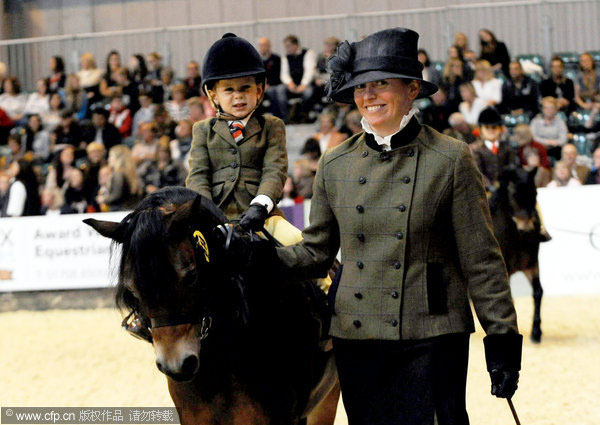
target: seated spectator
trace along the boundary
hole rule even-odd
[[[592,103],[592,105],[588,119],[584,125],[585,129],[590,132],[596,133],[593,138],[597,141],[600,136],[599,131],[600,133],[600,94]]]
[[[12,161],[8,170],[8,175],[10,179],[10,189],[9,189],[6,213],[7,217],[14,217],[40,215],[40,199],[38,191],[38,181],[33,169],[31,163],[22,158],[17,160]]]
[[[105,203],[100,203],[97,201],[104,201],[109,193],[109,187],[110,181],[112,174],[112,170],[109,165],[105,165],[100,168],[98,176],[98,185],[97,192],[94,196],[93,209],[97,212],[109,212],[109,206]]]
[[[186,67],[186,77],[183,82],[185,87],[185,98],[188,99],[192,97],[200,96],[201,92],[201,82],[202,80],[200,75],[199,64],[195,61],[189,61]]]
[[[189,109],[187,105],[186,98],[186,89],[185,85],[181,84],[176,84],[172,86],[172,97],[173,99],[165,104],[166,109],[173,121],[178,122],[184,119],[188,119],[190,114]]]
[[[99,188],[99,170],[106,164],[105,155],[105,149],[103,145],[92,141],[87,147],[86,150],[87,155],[81,167],[84,174],[83,177],[83,187],[84,195],[88,205],[94,204],[96,195]],[[100,209],[96,209],[97,212]]]
[[[46,162],[50,160],[50,133],[44,128],[40,115],[34,114],[29,117],[28,124],[26,127],[26,137],[27,141],[26,144],[27,150],[33,151],[33,157],[36,162]]]
[[[530,173],[535,170],[534,180],[536,188],[546,187],[552,180],[552,173],[551,169],[541,166],[541,162],[540,157],[538,151],[529,147],[525,147],[523,150],[523,155],[525,162],[523,165],[523,168]]]
[[[130,79],[129,72],[126,67],[119,67],[114,73],[114,78],[120,94],[122,95],[123,103],[129,110],[132,116],[140,109],[139,97],[139,85]]]
[[[539,89],[538,84],[529,77],[525,75],[520,61],[512,61],[509,66],[509,77],[504,83],[502,87],[502,103],[499,108],[505,113],[515,115],[526,114],[530,119],[538,113],[538,105]]]
[[[448,119],[451,113],[451,109],[447,102],[446,92],[441,85],[436,92],[431,97],[432,103],[421,112],[421,116],[424,124],[429,125],[437,131],[442,132],[449,127]]]
[[[475,126],[468,123],[467,122],[463,114],[459,112],[455,112],[449,116],[448,121],[450,128],[445,129],[442,134],[444,134],[471,145],[473,143],[478,139],[474,136]]]
[[[187,103],[188,107],[190,113],[189,120],[193,123],[204,120],[204,119],[215,116],[215,113],[206,96],[202,96],[200,97],[195,97],[188,99]]]
[[[75,112],[78,119],[82,120],[83,119],[89,118],[89,102],[87,96],[87,94],[80,85],[78,74],[71,74],[66,78],[65,95],[64,94],[65,101],[65,105],[67,109]]]
[[[450,58],[445,65],[441,87],[443,87],[446,93],[447,103],[451,112],[456,112],[462,100],[460,93],[460,85],[466,81],[464,77],[464,64],[459,58]]]
[[[62,149],[68,145],[78,147],[85,143],[83,139],[83,132],[79,124],[75,121],[72,110],[64,110],[61,114],[61,121],[59,126],[57,126],[51,134],[51,151],[53,153]]]
[[[311,137],[306,140],[300,152],[301,157],[310,161],[312,170],[316,172],[318,166],[318,162],[323,152],[321,149],[319,141],[316,139]]]
[[[132,162],[138,167],[145,162],[153,161],[156,157],[158,147],[157,128],[154,123],[144,123],[140,125],[139,133],[142,139],[137,140],[131,152]]]
[[[552,97],[546,97],[542,99],[542,114],[537,116],[531,121],[530,125],[533,138],[542,144],[548,150],[548,155],[558,160],[560,157],[561,147],[567,143],[568,130],[565,122],[557,115],[558,109],[558,103],[556,99]]]
[[[14,122],[10,118],[6,112],[0,107],[0,146],[6,145],[8,136],[11,130],[14,126]]]
[[[472,83],[478,98],[479,98],[485,102],[487,106],[493,106],[502,103],[502,81],[494,77],[493,69],[487,60],[478,60],[475,65],[475,75]]]
[[[470,50],[466,50],[463,54],[466,71],[464,75],[470,77],[467,79],[471,80],[474,78],[476,63],[478,59],[477,55],[474,51]]]
[[[48,85],[46,79],[39,79],[37,82],[37,91],[28,95],[24,110],[24,115],[39,114],[43,114],[49,111],[49,94]]]
[[[61,90],[65,88],[66,80],[65,67],[64,62],[61,56],[52,56],[49,63],[50,74],[47,79],[49,91],[52,93],[57,93]]]
[[[479,32],[479,37],[481,49],[480,54],[480,60],[486,60],[492,67],[493,71],[502,71],[505,76],[509,77],[509,71],[510,55],[504,42],[497,40],[496,36],[489,30],[485,29],[481,29]]]
[[[458,47],[460,46],[455,45],[451,45],[448,50],[448,62],[452,60],[459,60],[462,66],[461,77],[466,81],[470,81],[473,77],[473,71],[468,64],[467,64],[463,55],[463,50]],[[446,67],[445,68],[444,73],[446,73]],[[446,62],[446,66],[449,65]]]
[[[116,127],[120,135],[121,139],[127,138],[131,135],[132,121],[131,111],[126,107],[123,101],[122,95],[116,93],[112,98],[110,105],[108,122]]]
[[[144,57],[140,54],[135,54],[130,57],[128,67],[130,78],[137,86],[140,91],[145,89],[145,83],[148,73],[148,71]]]
[[[572,80],[564,75],[564,62],[560,57],[556,56],[552,58],[550,75],[547,79],[543,80],[540,86],[540,94],[542,98],[549,97],[553,97],[557,99],[559,109],[567,114],[574,110],[576,106],[574,101],[575,91],[574,84]]]
[[[169,186],[179,186],[184,185],[186,173],[180,162],[171,158],[170,149],[167,143],[160,143],[155,160],[148,162],[140,174],[144,183],[144,189],[146,194],[150,194],[159,189]]]
[[[302,203],[304,199],[297,194],[292,177],[288,176],[284,185],[283,192],[283,196],[277,205],[280,208],[287,207],[291,207],[298,203]]]
[[[580,55],[580,71],[576,78],[575,85],[575,102],[580,108],[588,110],[592,108],[592,103],[596,96],[600,94],[600,71],[596,69],[595,63],[592,57],[589,53],[584,53]]]
[[[542,144],[535,141],[529,125],[525,124],[518,124],[514,129],[513,136],[518,147],[518,151],[521,165],[525,165],[527,164],[525,152],[530,151],[535,151],[538,156],[540,164],[543,168],[551,169],[551,165],[547,157],[547,153],[546,148]]]
[[[281,84],[281,57],[271,51],[271,41],[266,37],[262,37],[258,39],[257,49],[263,61],[266,72],[266,76],[267,84],[265,90],[265,97],[269,102],[269,112],[279,117],[283,114],[282,110],[283,106],[279,106],[276,94],[276,87]]]
[[[186,169],[187,171],[189,154],[191,148],[192,136],[192,128],[193,124],[189,119],[180,121],[175,130],[176,138],[170,141],[170,150],[173,160],[181,161]]]
[[[581,165],[576,162],[578,154],[576,147],[572,144],[568,143],[562,147],[562,154],[561,161],[569,168],[571,176],[576,179],[581,183],[586,181],[590,173],[590,169],[586,165]]]
[[[454,38],[453,45],[455,46],[459,49],[461,56],[465,57],[464,56],[465,52],[469,50],[468,41],[468,40],[465,34],[461,32],[456,32]]]
[[[54,93],[50,95],[49,104],[49,109],[44,113],[40,116],[45,127],[50,131],[54,130],[55,128],[59,126],[62,120],[62,116],[64,109],[64,105],[59,94],[58,93]]]
[[[328,112],[324,112],[320,118],[320,128],[318,132],[312,136],[312,137],[318,141],[322,153],[342,143],[346,138],[346,136],[338,131],[335,127],[335,114]]]
[[[154,118],[154,113],[156,105],[152,103],[151,96],[145,92],[141,92],[139,96],[140,109],[136,112],[133,118],[132,129],[134,139],[135,138],[139,138],[139,126],[143,123],[148,122],[152,122]]]
[[[52,165],[50,166],[45,186],[52,188],[59,187],[57,188],[62,188],[67,180],[68,181],[70,173],[75,169],[75,148],[69,145],[68,145],[62,149],[54,160]]]
[[[7,217],[7,209],[9,197],[10,178],[7,172],[0,169],[0,217]]]
[[[7,143],[8,147],[8,153],[4,156],[2,166],[3,168],[7,167],[14,161],[20,159],[25,158],[25,150],[23,145],[22,138],[21,130],[22,129],[18,128],[9,134]]]
[[[21,87],[17,77],[7,77],[3,83],[4,93],[0,95],[0,107],[7,113],[11,120],[16,122],[24,118],[25,107],[27,100],[26,96],[21,93]]]
[[[571,175],[571,171],[569,165],[563,161],[558,161],[554,167],[553,177],[552,182],[548,183],[547,187],[556,187],[577,186],[581,186],[581,182],[576,178]]]
[[[6,79],[7,73],[7,68],[5,63],[4,62],[0,62],[0,95],[4,93],[4,80]]]
[[[313,83],[316,76],[316,56],[314,51],[301,47],[298,39],[295,35],[290,35],[285,38],[283,42],[286,53],[281,62],[281,74],[280,78],[282,83],[277,89],[278,116],[285,121],[289,120],[287,108],[289,97],[301,97],[302,101],[300,112],[306,119],[313,105],[313,98],[314,90]]]
[[[584,182],[584,184],[588,185],[593,184],[600,184],[600,146],[594,150],[592,157],[593,164],[590,173]]]
[[[164,105],[160,104],[156,106],[154,113],[154,123],[156,127],[156,136],[158,137],[167,136],[171,139],[175,138],[175,130],[177,123],[172,120]]]
[[[80,58],[80,65],[81,69],[77,72],[77,74],[81,88],[85,91],[89,104],[92,104],[102,100],[102,97],[100,93],[100,85],[103,75],[103,71],[97,67],[94,57],[91,53],[83,53]]]
[[[49,188],[47,187],[42,189],[41,198],[41,215],[47,215],[49,216],[67,214],[72,214],[76,212],[64,203],[64,198],[63,194],[61,190],[57,188]]]
[[[126,145],[118,145],[111,148],[109,152],[108,161],[110,169],[108,181],[104,187],[100,189],[99,193],[96,199],[101,211],[117,211],[133,209],[139,201],[139,182],[134,162],[132,158],[131,151]],[[105,167],[100,170],[101,185],[107,177]]]
[[[171,90],[174,82],[174,77],[175,75],[173,69],[169,67],[165,67],[161,69],[160,80],[156,83],[151,85],[151,94],[153,99],[153,103],[162,104],[167,102],[172,99],[172,94]]]
[[[358,110],[354,109],[346,114],[345,123],[346,127],[350,130],[351,134],[350,136],[358,134],[363,131],[362,123],[361,125],[362,116]]]
[[[316,173],[313,162],[306,158],[300,158],[294,162],[293,167],[293,176],[292,176],[295,188],[299,196],[305,199],[311,199],[313,194],[313,184]]]
[[[146,77],[151,87],[157,85],[161,85],[161,76],[163,67],[162,62],[162,57],[159,53],[155,52],[151,52],[147,57],[146,62],[148,69],[148,73]]]
[[[112,97],[113,92],[112,88],[118,85],[115,76],[116,71],[121,67],[121,59],[120,54],[115,50],[113,50],[108,53],[106,61],[106,69],[100,82],[100,93],[103,97],[108,98]]]
[[[315,80],[316,86],[324,86],[329,80],[329,73],[327,69],[327,63],[330,57],[336,52],[337,46],[340,42],[339,38],[333,37],[329,37],[324,40],[323,46],[324,50],[317,56],[317,61],[316,65],[318,74]]]
[[[440,75],[433,65],[430,60],[427,52],[423,49],[418,49],[418,58],[419,62],[423,65],[422,75],[424,80],[428,81],[440,86],[442,80]]]
[[[83,173],[80,169],[75,168],[71,172],[68,179],[63,187],[64,198],[65,204],[69,206],[75,213],[83,213],[87,211],[87,202],[84,187],[84,177]]]
[[[478,97],[472,83],[468,82],[460,85],[459,89],[462,101],[459,106],[459,111],[464,117],[467,123],[471,125],[477,125],[480,113],[487,107],[486,101]]]
[[[104,145],[105,149],[109,151],[112,147],[121,143],[122,137],[120,132],[112,123],[108,122],[110,112],[100,105],[92,109],[92,121],[94,129],[94,138],[91,140]]]

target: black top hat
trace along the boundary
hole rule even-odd
[[[418,33],[407,28],[394,28],[380,31],[373,34],[358,42],[351,43],[344,41],[338,45],[337,53],[330,58],[328,65],[332,73],[327,90],[327,94],[330,99],[343,103],[354,103],[353,88],[358,85],[375,81],[392,78],[403,78],[421,81],[421,88],[418,98],[429,96],[437,91],[437,85],[422,79],[422,73],[423,66],[418,60],[417,55]]]
[[[204,58],[202,70],[202,86],[205,90],[207,84],[214,83],[222,79],[228,79],[251,76],[257,76],[264,75],[266,72],[263,62],[257,50],[246,40],[231,33],[226,33],[209,48]]]
[[[489,107],[483,110],[482,110],[479,116],[478,121],[478,125],[499,125],[497,126],[503,125],[503,121],[501,116],[496,109],[492,107]]]

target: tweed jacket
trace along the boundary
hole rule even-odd
[[[494,154],[483,142],[473,149],[473,154],[478,167],[483,176],[484,185],[488,188],[494,186],[502,177],[505,169],[511,166],[516,167],[520,167],[520,159],[517,150],[511,147],[507,141],[500,141],[498,149],[498,153]]]
[[[195,123],[193,129],[193,137],[190,154],[190,170],[186,182],[187,187],[214,201],[225,213],[230,218],[237,218],[248,208],[253,198],[259,194],[267,195],[276,205],[282,196],[288,165],[284,123],[278,118],[271,116],[252,115],[243,131],[244,139],[237,144],[231,135],[227,122],[219,119],[211,118]],[[271,213],[279,213],[277,209]]]
[[[305,278],[325,273],[341,245],[342,269],[329,290],[332,310],[331,335],[347,339],[421,339],[450,333],[473,332],[474,326],[468,294],[471,298],[480,322],[488,335],[517,332],[516,315],[511,296],[506,269],[493,229],[482,178],[467,144],[443,135],[413,119],[404,130],[394,137],[405,137],[404,144],[389,151],[380,152],[367,142],[368,134],[360,133],[323,155],[316,175],[310,215],[310,226],[303,231],[304,240],[297,245],[276,249],[285,270]]]

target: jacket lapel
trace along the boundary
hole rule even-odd
[[[221,119],[217,119],[212,128],[212,130],[228,143],[233,146],[237,146],[230,132],[229,127],[226,121]]]
[[[243,131],[244,138],[237,144],[239,145],[243,144],[261,131],[261,126],[257,118],[253,114],[246,125]]]

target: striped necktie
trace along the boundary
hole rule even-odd
[[[243,134],[244,125],[242,121],[234,121],[229,124],[229,128],[232,135],[236,143],[242,141],[244,137]]]

